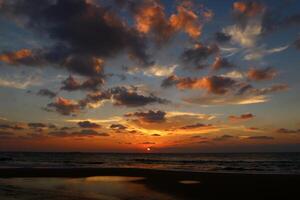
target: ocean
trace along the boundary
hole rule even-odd
[[[300,153],[216,153],[170,154],[153,154],[149,153],[145,154],[115,153],[60,153],[16,152],[0,152],[0,168],[142,168],[151,169],[172,170],[185,171],[227,173],[243,173],[258,174],[262,173],[269,174],[300,174]]]

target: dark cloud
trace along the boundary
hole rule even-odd
[[[226,34],[227,33],[220,32],[216,32],[214,36],[214,39],[219,43],[223,43],[227,42],[231,40],[231,36]]]
[[[145,144],[149,145],[152,144],[156,144],[153,142],[144,142],[140,144]]]
[[[92,77],[88,79],[81,83],[72,76],[70,75],[66,80],[62,81],[62,85],[61,89],[64,90],[69,91],[84,90],[88,90],[95,91],[99,90],[104,83],[104,78],[102,77]]]
[[[55,111],[63,115],[75,115],[82,109],[80,105],[72,100],[66,99],[62,97],[58,97],[55,102],[49,103],[45,109],[47,111]]]
[[[69,99],[61,98],[63,97],[58,97],[55,102],[48,104],[45,110],[48,111],[55,111],[63,115],[75,115],[85,108],[91,108],[98,107],[103,101],[107,100],[112,101],[113,105],[120,106],[135,107],[144,106],[150,104],[158,103],[161,104],[166,104],[170,102],[165,99],[157,97],[153,94],[146,95],[139,92],[137,88],[115,87],[101,92],[92,93],[88,94],[85,98],[78,101],[77,102]]]
[[[98,124],[88,121],[82,121],[78,122],[78,125],[82,128],[98,128],[102,127]]]
[[[33,128],[46,128],[49,126],[47,124],[41,123],[28,123],[28,125],[27,123],[28,127]]]
[[[114,105],[121,106],[133,107],[144,106],[150,104],[156,103],[163,104],[169,103],[169,101],[165,99],[160,98],[152,94],[148,95],[149,96],[138,93],[139,92],[135,89],[129,89],[125,87],[115,87],[99,93],[92,93],[87,95],[85,99],[81,100],[80,103],[82,106],[86,106],[90,104],[93,104],[101,102],[105,100],[111,100]]]
[[[279,133],[284,133],[288,134],[291,133],[291,134],[296,133],[300,133],[300,129],[293,129],[281,128],[275,131]]]
[[[296,13],[291,15],[286,16],[286,13],[282,13],[285,11],[286,7],[286,5],[281,5],[275,9],[268,9],[264,14],[262,20],[262,25],[263,31],[265,34],[289,28],[290,27],[300,26],[300,13]]]
[[[53,47],[46,47],[35,52],[28,50],[23,51],[16,54],[7,54],[0,56],[0,60],[12,64],[22,64],[33,65],[33,63],[41,60],[46,63],[50,63],[62,66],[81,75],[88,76],[102,76],[102,60],[99,58],[106,58],[113,57],[123,52],[127,52],[130,58],[137,60],[142,65],[148,65],[152,64],[146,52],[146,42],[145,37],[133,28],[129,27],[123,20],[113,13],[111,9],[96,5],[83,0],[59,0],[55,1],[49,0],[45,0],[42,4],[36,0],[29,0],[27,1],[17,0],[12,2],[4,1],[1,5],[1,10],[2,14],[10,19],[20,22],[27,28],[50,38],[54,43]]]
[[[67,57],[63,64],[68,70],[84,76],[95,77],[102,77],[104,76],[104,72],[103,70],[104,66],[104,62],[102,59],[89,56],[82,56],[75,55],[77,56],[71,56]]]
[[[213,140],[218,141],[224,141],[235,138],[234,136],[230,135],[222,135],[222,136],[214,138]]]
[[[274,138],[275,137],[267,136],[251,136],[246,139],[255,140],[273,140]]]
[[[260,2],[252,0],[248,0],[250,1],[244,1],[234,2],[233,5],[233,15],[234,19],[239,27],[243,29],[254,20],[256,20],[263,16],[266,10],[265,6]]]
[[[60,88],[63,90],[72,91],[79,90],[81,87],[81,85],[78,80],[77,80],[72,76],[70,75],[67,79],[63,80],[62,83],[63,86]]]
[[[176,76],[176,75],[172,75],[168,77],[163,80],[161,84],[161,87],[168,88],[166,87],[170,87],[177,84],[179,81],[179,77]]]
[[[295,47],[300,50],[300,39],[297,39],[294,43]]]
[[[250,69],[247,73],[247,78],[250,80],[259,81],[266,80],[270,80],[274,79],[277,75],[277,70],[274,69],[270,67],[266,67],[268,68],[260,69],[253,69],[255,68]]]
[[[150,136],[158,137],[162,135],[159,134],[153,134]]]
[[[219,52],[219,50],[218,46],[214,44],[206,46],[200,43],[196,44],[195,44],[193,48],[187,49],[182,53],[181,57],[182,61],[186,64],[192,64],[195,68],[203,66],[204,61],[206,61],[210,56],[214,55]]]
[[[111,129],[118,130],[123,130],[127,129],[127,127],[121,124],[111,124],[110,127]]]
[[[57,97],[55,96],[58,95],[54,92],[48,89],[40,89],[37,93],[37,95],[44,96],[51,98]]]
[[[7,129],[18,130],[22,130],[25,128],[23,127],[18,125],[4,124],[0,124],[0,129]]]
[[[165,99],[160,98],[152,94],[151,94],[148,96],[141,94],[139,94],[135,91],[131,91],[124,87],[116,87],[109,90],[109,92],[113,100],[114,105],[121,105],[131,107],[145,106],[146,105],[155,103],[164,104],[168,103],[169,101]]]
[[[166,113],[162,111],[158,110],[158,111],[149,110],[148,112],[139,112],[129,113],[124,116],[129,117],[133,117],[138,119],[139,121],[149,123],[160,123],[165,121],[166,119],[165,117]]]
[[[228,117],[229,120],[234,121],[240,121],[253,119],[253,118],[256,116],[251,113],[245,113],[247,114],[242,114],[239,116],[232,115]]]
[[[162,85],[163,87],[167,87],[172,85],[176,85],[177,88],[182,89],[204,89],[208,91],[210,93],[218,94],[219,95],[227,93],[227,92],[235,87],[237,83],[235,80],[227,77],[218,76],[214,76],[198,78],[193,78],[187,77],[183,78],[175,76],[171,76],[164,80],[163,79]]]
[[[196,124],[188,125],[181,127],[181,129],[190,129],[205,128],[209,128],[213,126],[211,124],[207,124],[197,123]]]
[[[211,67],[212,67],[212,69],[216,71],[221,69],[225,69],[234,67],[235,65],[229,61],[225,58],[224,58],[217,56],[215,59],[215,60]]]
[[[102,132],[98,132],[92,129],[85,129],[83,130],[71,132],[65,131],[53,131],[48,133],[48,135],[58,137],[87,137],[104,136],[109,136],[109,134]]]

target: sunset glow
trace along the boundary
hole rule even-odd
[[[198,1],[175,1],[157,0],[123,1],[46,0],[38,6],[31,1],[18,1],[0,0],[0,151],[70,151],[159,153],[164,152],[234,152],[257,151],[300,151],[300,122],[299,113],[300,83],[299,78],[300,50],[299,1],[293,1]]]

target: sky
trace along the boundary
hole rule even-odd
[[[300,151],[300,83],[299,79],[300,49],[300,2],[296,0],[249,1],[187,0],[110,0],[0,0],[0,151],[51,151],[142,152],[259,152]]]

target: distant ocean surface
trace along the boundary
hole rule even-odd
[[[143,168],[152,169],[175,170],[187,171],[208,172],[253,173],[284,174],[300,174],[300,153],[211,153],[189,154],[128,154],[106,153],[32,153],[0,152],[0,168],[84,168],[90,167],[95,168]]]

